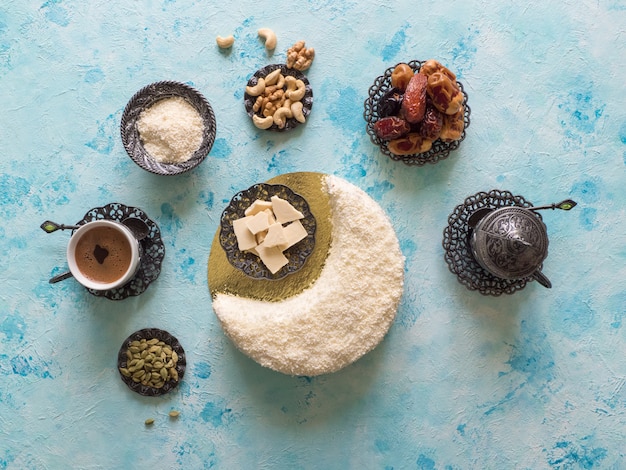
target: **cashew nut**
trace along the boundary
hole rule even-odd
[[[306,119],[303,113],[303,104],[301,101],[297,101],[293,103],[292,102],[290,108],[294,118],[300,123],[304,123]]]
[[[264,78],[259,78],[257,84],[251,87],[252,86],[246,86],[246,93],[251,96],[258,96],[262,94],[265,90],[265,82]]]
[[[296,90],[290,90],[286,92],[286,96],[293,101],[297,101],[301,100],[304,96],[306,91],[306,87],[303,81],[299,79],[295,81]]]
[[[258,36],[265,40],[265,47],[269,52],[275,49],[277,42],[276,33],[275,35],[274,31],[268,28],[262,28],[258,30]]]
[[[264,118],[261,117],[255,114],[254,114],[252,119],[254,124],[257,128],[263,129],[267,129],[272,126],[274,122],[274,118],[272,116],[268,116]]]
[[[282,89],[284,87],[285,81],[285,77],[281,74],[279,74],[278,79],[278,83],[277,81],[276,86],[278,89]]]
[[[277,69],[271,72],[267,75],[264,77],[266,86],[276,85],[279,80],[279,76],[281,75],[281,70],[282,69],[278,68]]]
[[[233,45],[234,41],[234,37],[232,35],[225,37],[217,36],[216,41],[217,44],[219,48],[225,49],[229,48]]]
[[[292,118],[293,114],[290,108],[284,107],[280,107],[282,108],[277,109],[273,116],[273,121],[280,129],[284,128],[286,124],[287,118]]]
[[[288,75],[285,78],[286,93],[296,90],[297,87],[296,82],[297,79],[294,76]]]

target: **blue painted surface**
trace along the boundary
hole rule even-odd
[[[499,2],[372,1],[275,1],[269,9],[247,0],[231,5],[190,0],[82,1],[5,2],[0,7],[0,78],[3,100],[0,116],[0,245],[0,469],[115,468],[253,468],[266,469],[352,468],[453,470],[483,468],[556,469],[626,469],[626,355],[624,321],[626,310],[626,237],[623,229],[626,195],[626,110],[624,103],[626,5],[623,1],[508,4]],[[234,192],[290,171],[317,171],[339,175],[367,191],[390,215],[406,258],[406,287],[396,321],[382,344],[355,364],[335,374],[313,378],[284,376],[264,369],[238,352],[224,336],[212,311],[206,280],[206,264],[221,212]],[[443,261],[442,235],[449,213],[469,195],[494,188],[507,189],[539,205],[571,197],[580,203],[571,213],[545,212],[551,248],[543,269],[555,286],[549,291],[533,283],[511,297],[487,298],[460,286]],[[364,134],[363,103],[375,78],[397,62],[434,57],[451,67],[463,82],[473,111],[467,138],[451,157],[433,166],[412,169],[383,157]],[[90,208],[115,201],[141,207],[160,225],[166,250],[161,276],[142,296],[118,302],[93,297],[71,280],[50,286],[46,279],[64,270],[67,233],[46,234],[38,228],[45,219],[74,224]],[[137,89],[158,80],[176,80],[195,85],[211,102],[217,118],[217,140],[207,160],[193,172],[170,179],[144,173],[126,156],[118,130],[123,108]],[[289,134],[261,133],[250,124],[242,105],[243,86],[258,67],[284,61],[287,48],[301,38],[317,50],[316,60],[307,75],[314,89],[314,106],[308,124]],[[179,388],[168,396],[152,399],[135,395],[121,382],[115,369],[116,354],[125,336],[143,327],[164,328],[180,339],[188,354],[188,370]],[[255,31],[270,26],[278,34],[278,48],[268,55]],[[233,50],[221,51],[215,45],[216,35],[235,35]],[[171,408],[182,411],[177,421],[167,417]],[[148,417],[156,418],[152,428],[143,425]]]

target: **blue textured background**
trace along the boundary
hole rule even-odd
[[[465,2],[348,0],[272,1],[270,7],[251,0],[220,3],[186,0],[34,1],[7,0],[0,7],[0,240],[0,469],[119,468],[285,468],[470,469],[487,468],[626,469],[626,358],[625,291],[626,112],[624,90],[626,63],[626,3],[618,0],[507,3],[475,0]],[[264,369],[235,350],[223,334],[212,311],[205,273],[209,251],[222,209],[235,191],[290,171],[318,171],[339,175],[367,191],[390,215],[406,258],[406,289],[397,319],[383,343],[366,357],[336,374],[310,379],[284,376]],[[504,188],[539,205],[571,197],[580,203],[572,212],[545,212],[551,244],[544,270],[555,286],[549,291],[534,283],[512,296],[484,297],[461,286],[445,265],[441,241],[448,214],[470,194]],[[472,122],[466,139],[447,161],[421,168],[410,168],[383,157],[365,135],[362,113],[369,86],[386,68],[403,60],[437,58],[457,73],[469,95]],[[141,296],[118,302],[92,296],[72,280],[49,286],[47,279],[65,268],[66,233],[45,234],[38,225],[46,219],[73,224],[90,208],[110,202],[139,206],[160,224],[167,251],[160,278]],[[145,84],[161,80],[179,80],[196,86],[211,102],[217,117],[217,140],[207,160],[192,173],[166,179],[141,171],[126,155],[119,137],[120,114],[130,97]],[[316,98],[308,124],[286,135],[256,131],[245,114],[242,99],[246,79],[260,66],[285,60],[286,49],[301,38],[318,52],[308,73]],[[116,353],[127,334],[144,327],[164,328],[179,338],[188,353],[188,370],[177,392],[161,398],[143,398],[127,390],[115,370]],[[278,49],[269,58],[255,31],[270,26],[278,35]],[[237,37],[233,50],[225,53],[215,46],[216,35]],[[171,408],[182,411],[178,421],[167,418]],[[157,419],[152,429],[143,427],[148,416]]]

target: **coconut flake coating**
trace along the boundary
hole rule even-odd
[[[286,374],[312,376],[334,372],[352,363],[371,350],[382,340],[394,320],[403,289],[404,261],[395,232],[387,216],[377,203],[359,188],[337,177],[327,175],[324,180],[332,208],[332,244],[320,276],[314,284],[296,296],[277,302],[267,302],[220,293],[213,300],[213,308],[226,334],[240,350],[262,365]]]

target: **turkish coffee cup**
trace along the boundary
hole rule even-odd
[[[103,291],[121,287],[130,281],[136,273],[140,264],[141,252],[139,242],[130,229],[121,223],[111,220],[96,220],[80,226],[73,234],[67,246],[67,259],[70,271],[75,279],[81,284],[87,288],[99,291]]]

